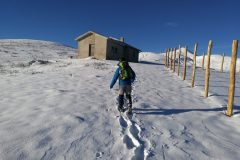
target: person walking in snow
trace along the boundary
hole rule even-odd
[[[124,94],[125,94],[128,101],[128,105],[129,113],[132,113],[132,97],[131,99],[132,84],[134,81],[136,76],[135,73],[129,65],[125,58],[120,58],[118,65],[118,68],[117,68],[113,77],[110,85],[110,89],[112,89],[117,80],[119,79],[119,90],[118,105],[118,109],[120,112],[124,112],[124,107],[123,109],[124,101]]]

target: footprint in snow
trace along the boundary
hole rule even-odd
[[[103,152],[97,152],[96,154],[96,158],[102,158],[102,155],[105,153]]]
[[[130,150],[131,149],[135,147],[135,146],[131,138],[127,135],[125,135],[123,139],[123,141],[126,145],[128,150],[129,149]]]
[[[84,122],[85,120],[83,117],[79,116],[75,116],[75,117],[79,122],[80,123]]]
[[[130,132],[134,137],[134,138],[139,140],[138,133],[139,135],[140,130],[140,128],[139,130],[135,124],[132,124],[130,128]]]
[[[119,118],[119,122],[121,126],[121,127],[125,128],[129,125],[127,123],[121,115]]]
[[[45,137],[38,142],[37,148],[42,148],[48,145],[50,141],[51,142],[52,141],[52,137],[48,136]]]

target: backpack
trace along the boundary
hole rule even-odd
[[[133,77],[132,74],[132,70],[128,63],[125,61],[121,61],[119,64],[120,70],[120,74],[119,79],[122,80],[129,80]]]

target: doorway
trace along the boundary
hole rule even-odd
[[[95,44],[89,44],[89,55],[90,57],[94,56],[95,46]]]

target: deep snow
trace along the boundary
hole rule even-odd
[[[125,116],[120,116],[116,108],[116,100],[118,93],[118,88],[116,84],[113,90],[109,90],[109,85],[118,61],[100,61],[92,59],[78,60],[60,56],[56,53],[64,50],[64,55],[72,55],[77,50],[50,42],[41,41],[37,43],[28,40],[31,50],[30,56],[25,56],[25,52],[29,48],[19,42],[12,40],[18,47],[11,46],[7,48],[3,39],[0,43],[0,51],[1,59],[0,74],[0,156],[2,160],[15,159],[67,159],[85,160],[96,159],[176,159],[180,160],[193,159],[240,159],[240,142],[239,91],[239,81],[235,82],[237,86],[235,101],[235,116],[231,118],[224,115],[226,104],[228,80],[228,72],[220,73],[212,69],[210,80],[210,98],[203,98],[204,71],[198,67],[196,81],[196,87],[190,88],[191,67],[189,65],[186,82],[162,64],[162,54],[141,53],[140,58],[143,62],[130,64],[138,76],[133,88],[133,116],[131,120]],[[31,54],[43,55],[39,57],[31,56]],[[44,49],[34,49],[44,45]],[[42,60],[47,63],[42,63],[36,60]],[[32,59],[36,61],[31,64]],[[10,58],[13,53],[14,58]]]

